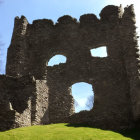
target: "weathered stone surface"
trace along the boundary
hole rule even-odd
[[[41,20],[36,20],[30,25],[24,16],[15,19],[15,24],[11,44],[8,50],[6,70],[6,75],[0,76],[0,130],[4,130],[12,128],[39,124],[43,124],[63,122],[80,123],[86,123],[98,127],[106,129],[123,129],[133,127],[136,123],[134,122],[140,122],[140,68],[140,61],[139,57],[135,23],[135,16],[132,5],[125,8],[124,13],[122,11],[121,7],[113,6],[107,6],[100,12],[101,19],[99,19],[93,14],[88,14],[80,16],[80,22],[77,22],[76,19],[66,15],[58,19],[58,22],[55,24],[50,20],[45,19]],[[94,108],[89,111],[85,111],[74,114],[74,101],[71,92],[71,86],[77,82],[85,82],[92,84],[94,91]],[[49,59],[57,54],[61,54],[67,56],[67,63],[58,65],[51,67],[47,66]],[[90,53],[90,49],[97,48],[101,46],[106,46],[108,56],[104,58],[96,57],[92,57]]]

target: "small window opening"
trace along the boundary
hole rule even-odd
[[[66,57],[62,55],[56,55],[52,57],[48,62],[48,66],[60,65],[58,64],[62,63],[66,63]]]
[[[108,55],[107,54],[107,50],[106,46],[103,46],[95,49],[91,49],[90,51],[92,56],[95,57],[107,57]]]
[[[80,83],[76,83],[72,85],[72,95],[74,99],[75,112],[77,113],[83,110],[87,110],[88,111],[92,109],[93,108],[94,100],[94,95],[92,87],[92,85],[84,82],[78,82]]]

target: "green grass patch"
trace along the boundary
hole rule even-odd
[[[120,132],[116,132],[105,130],[103,130],[95,128],[78,126],[77,127],[70,125],[60,123],[62,124],[53,124],[47,125],[35,126],[20,128],[15,129],[3,132],[0,132],[0,140],[140,140],[140,135],[138,130],[125,131],[118,133]]]

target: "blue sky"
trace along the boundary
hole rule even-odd
[[[14,22],[14,18],[17,16],[21,16],[22,15],[26,16],[30,24],[32,21],[36,19],[41,19],[43,18],[52,19],[55,23],[59,17],[65,15],[72,15],[70,16],[77,18],[79,21],[79,17],[83,14],[89,13],[93,13],[97,15],[99,18],[99,14],[102,8],[108,5],[114,4],[117,5],[123,4],[123,6],[129,5],[130,4],[134,4],[137,20],[137,26],[140,27],[140,17],[138,13],[140,13],[140,1],[138,0],[0,0],[3,3],[0,3],[0,45],[1,43],[0,47],[0,73],[3,74],[5,73],[5,67],[6,59],[7,49],[9,46],[12,34]],[[82,86],[77,87],[77,91],[80,87],[80,89],[85,86],[80,85]],[[83,96],[83,104],[85,99],[84,94]],[[100,51],[100,55],[104,52]],[[139,27],[138,29],[138,33],[140,31]],[[83,92],[81,91],[83,90],[79,91],[77,92]]]

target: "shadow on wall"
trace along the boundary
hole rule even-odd
[[[109,130],[111,131],[122,135],[126,137],[130,138],[134,140],[140,140],[140,128],[133,128],[135,129],[123,130],[119,131],[115,131]],[[86,124],[66,124],[67,127],[78,127],[76,128],[81,127],[95,128],[97,127],[90,126]]]

